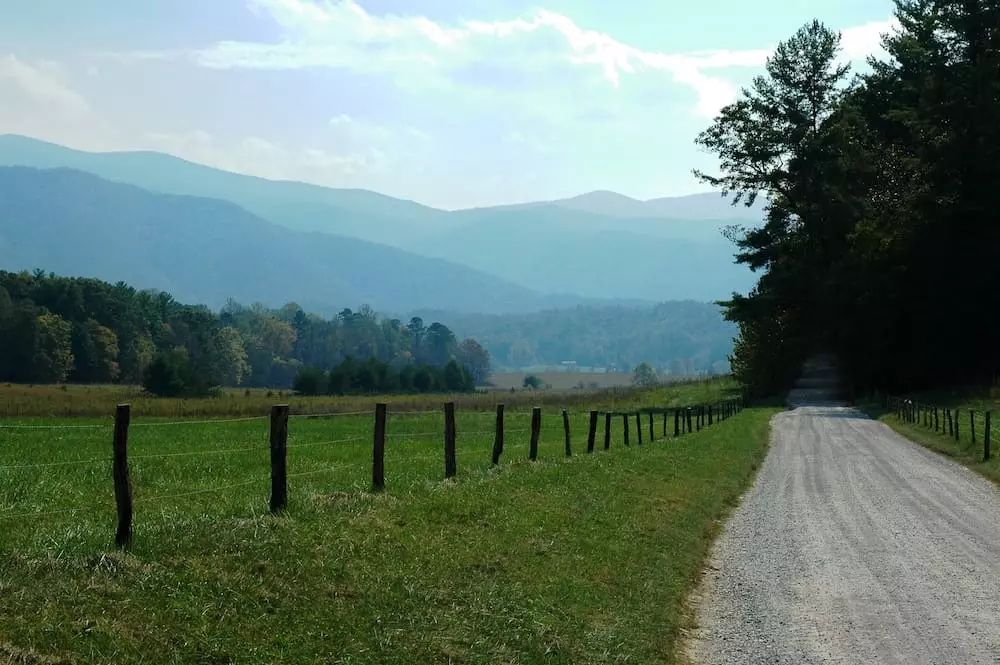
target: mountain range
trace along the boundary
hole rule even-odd
[[[761,217],[760,208],[734,207],[715,193],[640,201],[610,192],[594,192],[570,199],[455,211],[446,211],[364,190],[335,189],[291,181],[274,181],[219,170],[156,152],[88,153],[16,135],[1,135],[0,165],[7,166],[0,173],[0,262],[8,268],[40,268],[66,274],[83,274],[168,290],[180,298],[215,304],[228,297],[276,304],[292,298],[321,312],[366,301],[382,311],[410,311],[423,308],[489,313],[528,311],[596,302],[637,304],[674,300],[713,300],[750,289],[754,275],[731,261],[735,249],[720,233],[726,224],[755,224]]]

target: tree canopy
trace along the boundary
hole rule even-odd
[[[857,387],[896,389],[990,380],[998,369],[992,315],[1000,300],[995,284],[1000,236],[992,199],[1000,180],[1000,0],[896,0],[899,29],[883,38],[888,60],[871,60],[868,72],[851,78],[840,58],[840,35],[814,20],[777,47],[762,74],[699,135],[697,143],[719,158],[719,174],[695,173],[741,203],[766,197],[766,220],[759,227],[730,229],[739,249],[736,259],[760,274],[754,290],[725,302],[726,316],[740,328],[731,363],[736,374],[763,393],[786,387],[807,354],[833,351]]]
[[[435,321],[426,328],[418,318],[405,325],[398,320],[381,318],[368,306],[344,310],[331,320],[307,313],[294,302],[275,310],[259,305],[246,306],[230,300],[218,313],[202,306],[179,304],[168,293],[138,290],[122,282],[111,284],[95,279],[61,277],[40,272],[0,273],[0,380],[23,382],[141,383],[157,395],[202,395],[214,386],[289,387],[304,367],[335,368],[349,359],[374,360],[398,372],[410,365],[443,368],[456,358],[463,390],[467,376],[484,382],[490,371],[490,354],[472,339],[458,342],[449,327]],[[431,387],[448,383],[434,376],[429,381]]]

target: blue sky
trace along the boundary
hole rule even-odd
[[[535,3],[501,0],[19,0],[0,6],[0,132],[21,133],[87,150],[158,150],[217,167],[274,178],[303,180],[336,187],[360,187],[447,208],[558,198],[604,188],[642,199],[704,190],[691,176],[692,168],[711,168],[713,162],[693,146],[694,135],[760,70],[773,45],[815,16],[843,33],[844,59],[858,61],[878,50],[879,35],[890,28],[890,0],[704,0],[700,2],[563,0]]]

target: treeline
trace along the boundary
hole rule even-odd
[[[373,357],[360,363],[351,356],[327,372],[315,367],[303,368],[294,381],[293,386],[296,391],[305,395],[356,395],[402,393],[435,393],[448,392],[452,393],[471,392],[475,390],[475,381],[469,370],[452,358],[443,366],[405,364],[401,366],[395,366]]]
[[[348,359],[375,360],[401,378],[422,368],[437,377],[436,368],[445,368],[452,359],[474,383],[485,383],[490,371],[489,353],[473,339],[458,340],[448,327],[436,322],[427,325],[417,316],[407,322],[380,318],[368,307],[344,310],[333,320],[309,314],[293,302],[275,311],[261,305],[245,306],[231,301],[220,311],[178,303],[167,293],[136,289],[124,283],[111,284],[95,279],[61,277],[40,272],[0,272],[0,380],[27,383],[149,383],[163,394],[204,393],[210,386],[289,387],[304,368],[337,368]]]
[[[766,222],[759,228],[731,230],[740,247],[737,259],[761,273],[755,289],[726,303],[727,316],[739,326],[733,370],[763,393],[785,388],[806,356],[823,350],[835,353],[857,389],[882,388],[893,390],[988,381],[997,371],[997,331],[993,316],[1000,305],[1000,229],[995,198],[1000,185],[1000,0],[897,0],[895,14],[900,26],[882,42],[890,58],[868,63],[870,71],[853,77],[839,58],[839,35],[815,20],[777,48],[763,74],[700,135],[697,142],[720,158],[720,175],[698,174],[702,179],[746,202],[761,194],[768,199]]]

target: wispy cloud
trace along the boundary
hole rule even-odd
[[[511,77],[575,77],[585,82],[601,80],[608,89],[619,88],[626,77],[656,76],[693,89],[697,96],[697,110],[708,117],[733,98],[737,91],[723,78],[712,75],[712,71],[737,67],[761,67],[771,50],[720,50],[685,53],[667,53],[640,49],[599,31],[580,26],[570,17],[546,10],[505,21],[459,21],[446,25],[421,16],[374,15],[353,0],[320,3],[307,0],[250,0],[256,10],[271,17],[284,33],[280,41],[270,43],[223,41],[193,54],[201,65],[214,68],[294,69],[309,68],[337,68],[363,74],[381,74],[428,84],[446,82],[476,85],[476,78],[462,75],[470,68],[489,64],[496,77],[501,71]],[[477,81],[488,88],[492,82],[488,72]]]

